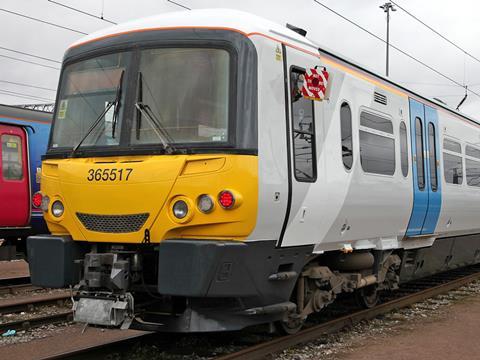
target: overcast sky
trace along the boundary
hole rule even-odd
[[[70,31],[60,29],[0,11],[0,103],[17,104],[49,102],[54,99],[59,74],[58,70],[5,58],[9,56],[58,68],[60,64],[44,61],[2,49],[6,48],[25,52],[60,61],[66,48],[83,35]],[[307,36],[321,45],[349,58],[381,74],[385,73],[385,45],[318,5],[312,0],[265,0],[261,1],[247,0],[178,0],[190,8],[207,8],[218,7],[238,9],[251,12],[283,24],[287,22],[305,28],[308,32]],[[391,43],[459,82],[467,84],[472,90],[480,94],[480,64],[432,33],[399,9],[391,17]],[[480,59],[480,2],[473,0],[448,1],[444,0],[397,0],[396,2],[473,55]],[[463,96],[464,90],[391,49],[390,78],[430,97],[438,97],[455,108]],[[88,33],[110,26],[108,23],[77,13],[44,0],[0,0],[0,8],[34,17]],[[105,18],[120,22],[155,14],[177,11],[182,9],[164,0],[57,0],[62,3],[100,16],[103,4]],[[379,7],[385,1],[375,0],[318,0],[378,35],[384,38],[386,29],[386,16]],[[480,97],[470,93],[461,111],[474,117],[480,111]],[[15,85],[7,82],[13,82],[51,89],[46,90]],[[17,97],[13,93],[36,97],[31,99]]]

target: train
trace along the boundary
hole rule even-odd
[[[480,123],[434,99],[425,97],[308,40],[305,30],[291,25],[284,26],[245,12],[223,9],[207,9],[170,13],[132,21],[91,34],[71,45],[65,53],[49,144],[41,168],[41,208],[51,234],[31,236],[27,241],[32,284],[50,287],[73,287],[75,321],[103,326],[171,332],[205,332],[232,331],[259,324],[274,324],[283,332],[296,333],[310,315],[321,311],[343,294],[353,294],[364,307],[376,306],[381,291],[394,291],[404,282],[480,261]]]
[[[35,204],[34,195],[39,189],[41,162],[41,156],[46,152],[49,132],[52,118],[52,114],[47,112],[27,109],[14,106],[0,105],[0,193],[1,206],[0,213],[0,238],[2,242],[0,246],[0,260],[11,260],[16,258],[18,252],[24,253],[26,246],[26,237],[33,234],[41,234],[48,231],[42,212],[39,208],[39,204]]]

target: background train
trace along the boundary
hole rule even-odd
[[[479,261],[480,251],[480,124],[436,101],[423,97],[312,43],[300,28],[282,26],[247,13],[228,10],[194,10],[141,19],[92,34],[72,45],[66,52],[48,149],[42,165],[42,207],[51,235],[29,237],[28,244],[32,283],[45,286],[76,286],[77,294],[74,305],[75,320],[94,324],[182,332],[235,330],[254,324],[276,322],[286,332],[298,331],[306,317],[333,302],[339,293],[355,292],[366,307],[376,304],[378,290],[395,290],[400,282]],[[303,88],[312,71],[322,72],[322,83],[316,83],[324,101],[310,100]]]
[[[6,260],[15,259],[17,247],[19,251],[25,251],[25,240],[28,235],[43,233],[47,231],[42,212],[39,208],[34,206],[32,199],[34,193],[39,191],[41,157],[46,151],[51,122],[52,114],[42,111],[30,110],[12,106],[0,105],[0,201],[2,205],[0,209],[0,238],[2,242],[0,249],[0,260]]]

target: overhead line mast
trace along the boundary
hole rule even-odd
[[[387,15],[387,22],[386,43],[386,75],[388,78],[389,74],[389,29],[390,15],[390,11],[396,11],[395,7],[393,6],[391,2],[387,2],[383,5],[379,6]]]

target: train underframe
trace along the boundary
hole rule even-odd
[[[49,287],[75,286],[76,291],[74,311],[76,321],[97,325],[129,327],[147,330],[175,332],[201,332],[238,330],[251,325],[276,322],[288,334],[299,330],[308,315],[320,311],[335,300],[340,293],[355,293],[365,307],[375,306],[380,290],[394,291],[400,283],[454,268],[476,263],[480,260],[480,235],[474,235],[437,239],[432,247],[412,250],[367,250],[345,253],[336,251],[318,255],[312,254],[312,246],[277,248],[274,241],[243,242],[176,239],[164,241],[160,244],[118,244],[77,242],[66,236],[31,236],[27,243],[32,284]]]

